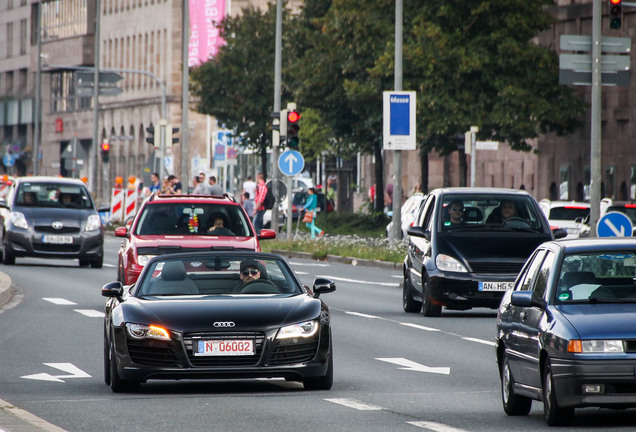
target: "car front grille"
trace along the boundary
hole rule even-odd
[[[180,367],[180,366],[173,342],[138,340],[128,338],[127,343],[128,351],[132,361],[135,363],[151,366]]]
[[[304,339],[300,338],[296,339],[290,339],[278,341],[278,344],[272,356],[270,363],[272,365],[282,365],[300,363],[309,361],[315,357],[317,353],[319,344],[319,339],[317,335],[309,339]]]
[[[485,262],[481,261],[469,261],[469,264],[473,272],[479,274],[481,273],[486,274],[518,274],[522,268],[525,262],[497,262],[489,261]]]
[[[259,332],[193,332],[184,335],[184,343],[187,355],[189,360],[194,367],[217,367],[240,366],[254,366],[258,364],[264,347],[264,334]],[[193,353],[193,345],[200,340],[238,340],[241,339],[253,339],[255,353],[251,355],[225,356],[195,356]]]
[[[45,252],[49,253],[49,252],[72,253],[79,253],[81,245],[77,244],[76,245],[70,244],[54,244],[34,243],[33,247],[36,252]]]
[[[50,225],[39,225],[34,228],[36,232],[40,233],[49,234],[79,234],[81,228],[77,227],[65,226],[60,229],[55,229]]]

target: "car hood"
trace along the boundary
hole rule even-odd
[[[78,223],[84,222],[91,214],[98,214],[94,210],[88,209],[47,208],[15,207],[14,210],[23,213],[27,220],[37,220],[39,225],[51,223],[55,221],[72,221]]]
[[[276,328],[286,324],[291,324],[319,317],[321,309],[321,301],[303,294],[286,297],[271,297],[259,298],[255,296],[204,296],[191,299],[153,299],[130,298],[120,305],[123,310],[123,317],[126,322],[132,322],[159,325],[173,330],[184,331],[200,331],[214,329],[213,322],[235,322],[234,330],[245,330],[259,328]]]
[[[555,307],[572,325],[582,339],[623,339],[628,338],[632,339],[636,337],[636,330],[633,326],[634,318],[636,315],[636,304],[583,304],[561,305]]]
[[[541,233],[521,233],[513,231],[483,231],[481,232],[467,232],[445,233],[438,236],[437,252],[447,254],[467,260],[488,261],[493,259],[507,261],[526,261],[537,246],[546,241],[553,240],[549,234]]]
[[[208,250],[212,247],[219,247],[260,251],[257,241],[254,237],[227,237],[205,236],[181,235],[144,235],[144,236],[134,236],[134,242],[137,249],[144,248],[157,248],[157,253],[159,253],[159,249],[175,249],[175,252],[181,251],[185,252],[195,249],[204,249]],[[144,254],[153,254],[149,249]]]

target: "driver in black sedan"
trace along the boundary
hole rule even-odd
[[[253,259],[246,259],[241,262],[240,267],[240,278],[244,285],[245,284],[255,281],[261,277],[261,272],[260,268],[261,264],[257,261]]]

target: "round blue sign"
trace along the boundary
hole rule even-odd
[[[598,237],[628,237],[632,236],[633,225],[631,220],[628,216],[621,212],[608,212],[602,217],[598,221],[596,229]]]
[[[278,165],[281,172],[285,175],[290,176],[294,176],[301,173],[304,167],[304,158],[300,152],[293,150],[287,150],[281,154],[278,161]]]

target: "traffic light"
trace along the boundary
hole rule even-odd
[[[155,149],[159,149],[160,145],[160,141],[159,134],[155,134],[155,129],[153,125],[151,124],[150,126],[145,129],[149,136],[145,138],[147,142],[154,145]]]
[[[299,126],[300,114],[294,109],[292,110],[287,110],[286,121],[286,126],[287,148],[293,150],[299,150]]]
[[[109,161],[109,155],[110,145],[108,141],[103,141],[101,145],[101,152],[102,162],[104,163],[108,163]]]
[[[609,23],[610,29],[620,29],[622,22],[622,0],[609,0],[609,7],[610,11],[609,16]]]
[[[168,135],[166,139],[166,148],[168,148],[175,144],[179,142],[179,137],[174,137],[174,134],[178,133],[180,129],[178,128],[172,128],[169,124],[166,130],[166,131]]]

